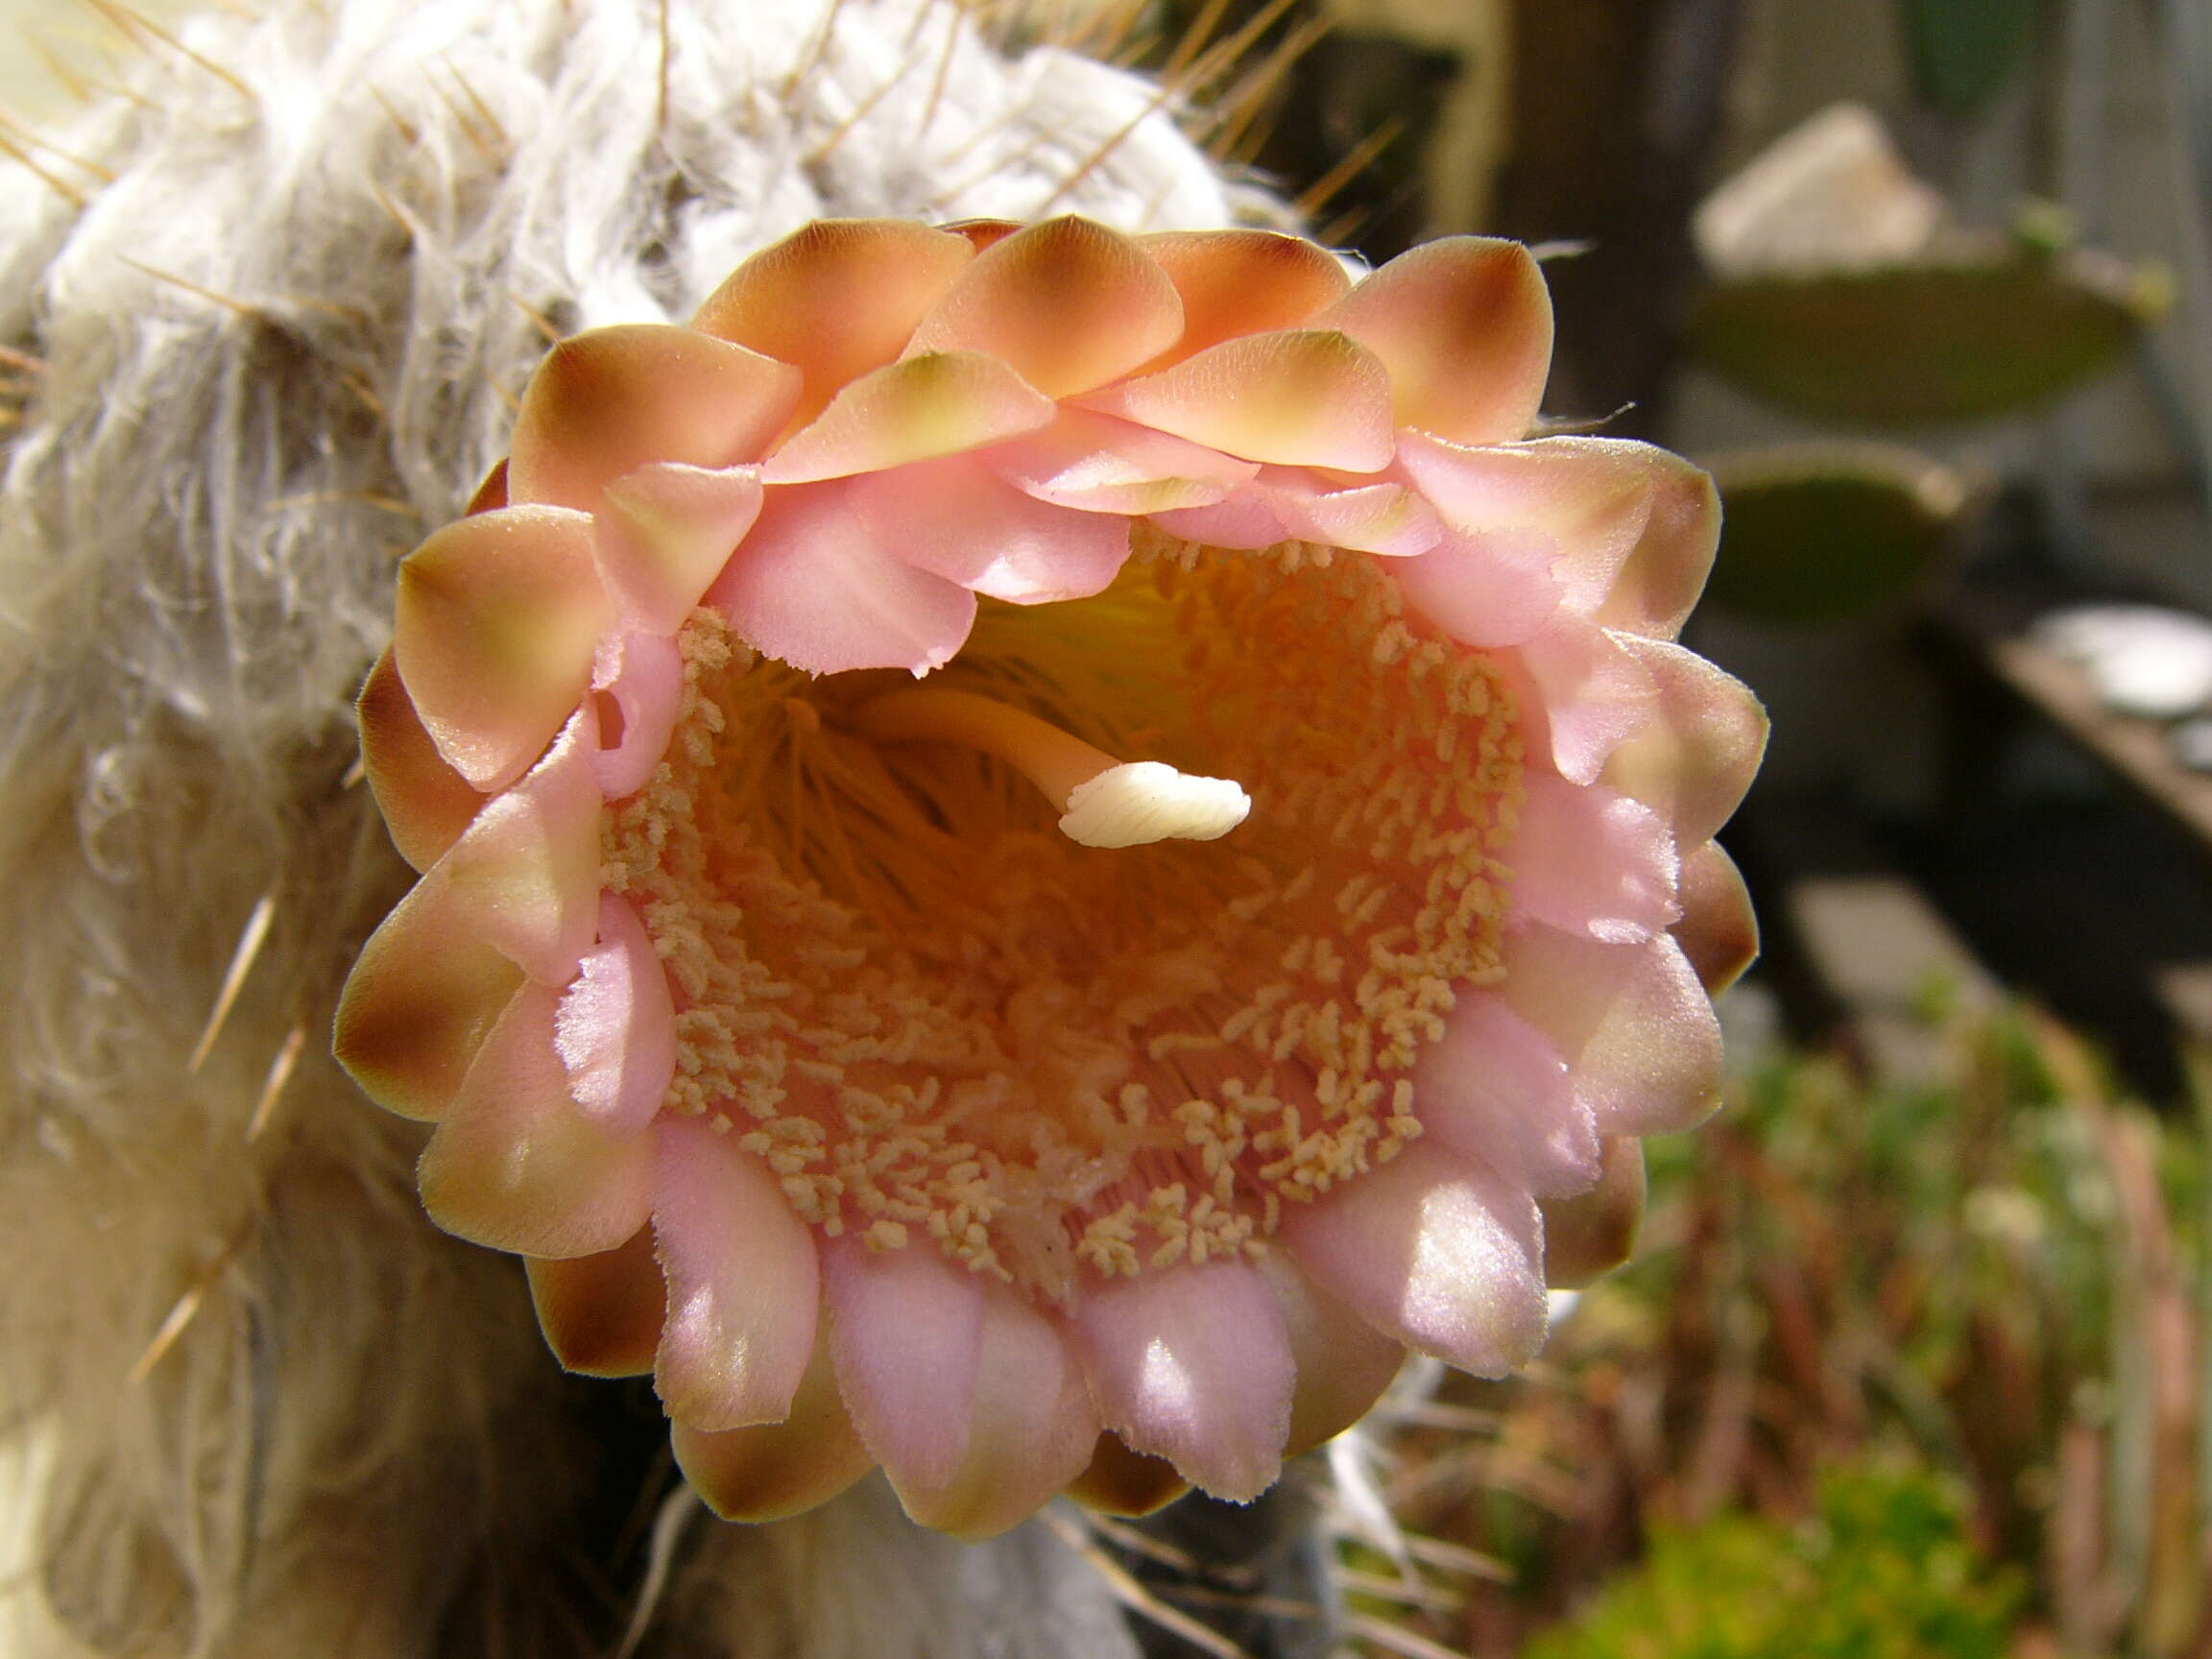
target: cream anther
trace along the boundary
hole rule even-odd
[[[894,691],[861,706],[846,718],[850,730],[876,742],[949,740],[996,756],[1020,771],[1064,812],[1058,828],[1080,845],[1101,848],[1131,847],[1171,838],[1215,839],[1243,821],[1250,808],[1249,798],[1235,781],[1190,776],[1159,761],[1125,762],[1026,711],[976,694],[939,686]]]

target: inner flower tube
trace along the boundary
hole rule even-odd
[[[337,1013],[338,1056],[383,1107],[435,1124],[418,1172],[427,1213],[452,1234],[522,1256],[550,1346],[576,1372],[654,1376],[685,1476],[721,1515],[768,1520],[821,1503],[878,1464],[916,1521],[965,1537],[1002,1531],[1058,1493],[1133,1514],[1194,1486],[1241,1502],[1373,1404],[1409,1348],[1489,1377],[1526,1362],[1545,1338],[1548,1283],[1577,1282],[1624,1255],[1642,1200],[1641,1136],[1693,1126],[1715,1103],[1720,1043],[1709,998],[1756,949],[1745,890],[1713,837],[1750,782],[1766,721],[1743,685],[1672,641],[1710,567],[1719,510],[1705,475],[1647,445],[1576,436],[1532,440],[1552,332],[1542,274],[1520,245],[1460,237],[1419,248],[1358,280],[1315,244],[1254,229],[1130,236],[1067,217],[1039,225],[818,222],[743,263],[687,325],[603,327],[555,347],[522,397],[508,461],[400,566],[394,638],[359,700],[366,772],[417,884],[365,946]]]

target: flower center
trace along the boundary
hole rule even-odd
[[[687,683],[675,738],[657,777],[608,813],[609,885],[633,899],[668,968],[678,1002],[679,1068],[670,1109],[704,1115],[770,1165],[799,1214],[832,1236],[854,1230],[889,1248],[925,1237],[975,1269],[1058,1300],[1083,1272],[1118,1275],[1257,1249],[1284,1211],[1394,1155],[1416,1133],[1409,1070],[1463,986],[1495,980],[1507,872],[1499,855],[1520,808],[1522,763],[1514,709],[1487,660],[1428,637],[1375,563],[1293,546],[1257,555],[1206,550],[1141,533],[1140,551],[1107,593],[1057,606],[984,606],[962,655],[922,687],[895,670],[809,678],[751,651],[702,611],[679,637]]]

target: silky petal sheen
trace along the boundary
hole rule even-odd
[[[1663,453],[1645,445],[1575,437],[1471,447],[1448,444],[1426,434],[1408,433],[1400,437],[1399,463],[1451,525],[1472,535],[1516,535],[1547,538],[1551,545],[1551,570],[1568,609],[1588,617],[1599,612],[1649,520],[1652,497],[1650,459]]]
[[[625,1243],[610,1251],[570,1259],[527,1259],[526,1265],[534,1308],[549,1347],[567,1371],[611,1379],[651,1374],[660,1340],[666,1295],[649,1230],[641,1229]]]
[[[831,1319],[829,1342],[848,1411],[870,1451],[901,1488],[930,1489],[948,1486],[958,1477],[969,1449],[976,1393],[985,1291],[980,1278],[947,1260],[931,1242],[880,1252],[854,1238],[830,1241],[824,1250],[823,1275]]]
[[[1396,257],[1358,285],[1347,298],[1317,319],[1321,325],[1339,328],[1371,349],[1386,367],[1392,388],[1394,422],[1471,445],[1520,439],[1533,423],[1541,405],[1552,343],[1551,306],[1541,270],[1525,247],[1493,238],[1459,236],[1436,240]]]
[[[1634,1137],[1609,1137],[1602,1143],[1600,1175],[1590,1190],[1543,1205],[1547,1285],[1553,1288],[1579,1288],[1626,1261],[1632,1252],[1645,1211],[1646,1184],[1643,1142]]]
[[[1617,635],[1619,641],[1642,666],[1655,689],[1655,703],[1649,722],[1610,755],[1602,776],[1606,783],[1651,805],[1669,818],[1677,838],[1684,846],[1707,840],[1726,823],[1749,788],[1765,752],[1769,726],[1764,709],[1748,687],[1708,661],[1669,642]]]
[[[1152,1514],[1187,1494],[1191,1486],[1167,1460],[1131,1450],[1117,1433],[1100,1433],[1088,1465],[1068,1486],[1065,1496],[1087,1508],[1108,1515],[1134,1519]]]
[[[674,635],[759,515],[762,494],[757,468],[744,467],[714,470],[664,463],[639,467],[608,486],[593,524],[593,549],[599,573],[625,629]]]
[[[618,1135],[641,1132],[662,1103],[674,1073],[677,1049],[673,1004],[664,970],[642,923],[626,900],[611,894],[600,895],[596,947],[584,955],[577,977],[562,994],[556,1023],[556,1047],[568,1075],[570,1092],[582,1109]]]
[[[1485,1160],[1504,1178],[1541,1197],[1568,1195],[1587,1189],[1599,1177],[1599,1142],[1591,1109],[1575,1099],[1568,1068],[1555,1046],[1493,992],[1462,990],[1440,1039],[1423,1049],[1413,1070],[1416,1113],[1424,1127],[1423,1141],[1462,1155]]]
[[[1718,1105],[1721,1059],[1720,1032],[1709,998],[1676,940],[1667,933],[1641,945],[1610,945],[1530,925],[1508,936],[1504,952],[1506,974],[1498,994],[1556,1045],[1573,1073],[1576,1096],[1590,1108],[1601,1135],[1667,1133],[1693,1127]]]
[[[1732,859],[1718,844],[1709,842],[1684,856],[1681,882],[1682,920],[1672,931],[1694,972],[1709,993],[1716,994],[1734,982],[1758,955],[1760,944],[1758,924],[1748,892]]]
[[[1538,693],[1522,704],[1529,714],[1526,743],[1539,754],[1547,753],[1555,770],[1575,784],[1588,784],[1598,780],[1611,755],[1652,721],[1658,709],[1658,689],[1642,657],[1629,647],[1630,637],[1614,635],[1562,609],[1521,648],[1522,666]]]
[[[682,657],[674,640],[665,634],[638,633],[604,636],[594,665],[592,686],[597,739],[589,758],[595,783],[605,800],[619,800],[632,794],[650,779],[666,752],[681,707],[684,679]]]
[[[1417,1143],[1286,1221],[1285,1235],[1294,1258],[1322,1287],[1346,1302],[1380,1332],[1478,1376],[1499,1377],[1532,1358],[1547,1334],[1548,1308],[1543,1282],[1541,1227],[1532,1199],[1480,1163]]]
[[[397,906],[364,947],[342,992],[334,1022],[334,1052],[342,1065],[372,1099],[402,1117],[434,1121],[446,1113],[486,1037],[523,981],[521,971],[463,922],[443,874],[427,875]]]
[[[1108,588],[1129,555],[1131,527],[1125,517],[1051,505],[1017,489],[972,457],[954,457],[854,480],[854,507],[875,542],[895,551],[903,563],[980,594],[1019,604],[1033,604],[1085,597]]]
[[[816,1347],[820,1281],[814,1235],[792,1212],[775,1177],[763,1164],[700,1118],[669,1118],[660,1128],[653,1234],[667,1287],[666,1316],[655,1367],[658,1390],[669,1415],[695,1430],[718,1431],[781,1421],[790,1411]]]
[[[1414,557],[1394,561],[1389,568],[1409,604],[1451,637],[1480,649],[1521,645],[1537,636],[1560,608],[1560,589],[1549,574],[1554,548],[1549,539],[1533,532],[1509,530],[1470,534],[1447,529],[1431,548]]]
[[[588,710],[573,716],[543,758],[519,781],[490,802],[434,871],[447,882],[462,926],[508,957],[540,984],[565,985],[595,935],[599,921],[600,815],[602,801],[592,765],[597,723]]]
[[[1167,1458],[1185,1478],[1215,1497],[1248,1503],[1276,1479],[1289,1425],[1294,1365],[1283,1317],[1264,1275],[1241,1261],[1168,1268],[1099,1285],[1084,1299],[1075,1315],[1079,1345],[1102,1418],[1132,1449]]]
[[[1722,505],[1711,475],[1679,456],[1655,448],[1647,455],[1651,502],[1642,534],[1594,615],[1603,625],[1659,638],[1673,638],[1704,588],[1719,545]]]
[[[677,1465],[708,1506],[726,1521],[759,1523],[786,1519],[830,1501],[867,1474],[875,1464],[845,1412],[825,1343],[819,1341],[784,1421],[717,1432],[698,1430],[679,1420],[671,1425],[671,1445]]]
[[[572,712],[589,685],[597,637],[613,620],[613,608],[591,564],[591,519],[581,512],[523,505],[466,517],[434,533],[400,565],[393,652],[397,670],[418,714],[445,760],[481,791],[501,789],[527,769]]]
[[[757,459],[787,421],[800,395],[799,370],[694,329],[659,325],[624,325],[594,329],[557,344],[538,368],[524,393],[513,435],[507,484],[510,501],[596,511],[606,485],[643,465],[665,462],[716,470]]]
[[[1101,1426],[1081,1371],[1059,1327],[1018,1294],[993,1285],[984,1293],[976,1382],[966,1455],[951,1479],[935,1487],[915,1485],[887,1465],[886,1472],[909,1515],[921,1524],[972,1541],[1002,1533],[1048,1502],[1089,1466]]]
[[[1338,258],[1311,241],[1279,232],[1251,229],[1156,232],[1139,238],[1139,245],[1175,286],[1183,303],[1184,329],[1159,368],[1234,337],[1298,327],[1345,296],[1352,281]]]
[[[1010,484],[1044,502],[1098,514],[1142,515],[1211,504],[1258,474],[1259,467],[1146,427],[1082,409],[1063,408],[1048,428],[988,449],[977,456]]]
[[[1091,391],[1138,369],[1172,346],[1183,331],[1183,308],[1172,281],[1127,236],[1087,219],[1061,217],[1029,227],[991,245],[963,269],[915,332],[906,353],[977,350],[1001,360],[1045,396],[1057,398]]]
[[[391,652],[386,649],[373,667],[356,701],[364,772],[397,850],[418,871],[426,870],[459,838],[488,799],[444,761],[400,682]]]
[[[1613,943],[1636,943],[1671,925],[1681,915],[1675,893],[1680,861],[1666,821],[1647,805],[1601,785],[1576,786],[1541,770],[1527,774],[1520,825],[1509,859],[1513,869],[1513,914]]]
[[[841,390],[814,422],[795,433],[762,467],[762,479],[770,485],[800,484],[877,471],[981,447],[1045,428],[1054,419],[1054,404],[997,359],[973,351],[943,351],[909,357],[876,371]]]
[[[1325,545],[1398,558],[1424,554],[1437,545],[1444,530],[1433,509],[1413,491],[1393,482],[1341,489],[1294,473],[1287,478],[1262,478],[1272,498],[1276,514],[1292,537]]]
[[[950,661],[969,635],[976,606],[973,592],[908,565],[876,540],[858,513],[849,482],[772,492],[753,531],[706,598],[753,647],[809,673],[830,673],[866,667],[903,667],[920,674]]]
[[[1259,549],[1290,540],[1290,533],[1277,511],[1274,493],[1253,485],[1237,490],[1220,502],[1190,508],[1156,512],[1149,517],[1159,529],[1200,545],[1231,549]]]
[[[897,359],[920,322],[975,252],[969,238],[901,220],[827,220],[815,222],[745,261],[702,306],[690,326],[800,369],[804,381],[792,421],[795,426],[812,421],[845,385]]]
[[[1262,1263],[1282,1314],[1293,1356],[1295,1384],[1285,1457],[1293,1456],[1330,1440],[1360,1419],[1388,1387],[1404,1362],[1405,1347],[1364,1322],[1350,1307],[1317,1286],[1285,1252],[1271,1250]]]
[[[1378,471],[1391,461],[1393,450],[1387,373],[1372,355],[1341,332],[1300,329],[1239,337],[1208,349],[1164,371],[1118,384],[1085,400],[1088,407],[1118,416],[1249,461],[1294,466],[1322,466],[1358,473]]]
[[[645,1223],[653,1203],[653,1138],[613,1136],[579,1108],[568,1093],[567,1076],[555,1050],[556,991],[525,983],[488,1034],[448,1112],[422,1154],[417,1175],[424,1208],[441,1228],[489,1247],[536,1257],[562,1258],[597,1254],[619,1246]]]

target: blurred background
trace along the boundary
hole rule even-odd
[[[1555,428],[1657,440],[1715,469],[1729,513],[1719,563],[1690,641],[1754,685],[1775,719],[1767,773],[1725,839],[1755,888],[1767,956],[1723,1004],[1734,1068],[1726,1109],[1705,1131],[1653,1145],[1651,1196],[1638,1262],[1580,1295],[1539,1368],[1505,1384],[1415,1377],[1310,1490],[1330,1532],[1342,1642],[1323,1644],[1310,1602],[1271,1593],[1274,1562],[1224,1565],[1192,1507],[1189,1533],[1101,1529],[1152,1596],[1207,1626],[1153,1632],[1160,1652],[1741,1659],[1768,1655],[2195,1655],[2212,1652],[2212,4],[2190,0],[976,0],[1008,35],[1063,40],[1159,74],[1220,165],[1276,182],[1324,239],[1380,261],[1430,234],[1476,229],[1540,245],[1559,311]],[[42,167],[31,127],[181,5],[7,0],[0,16],[0,154]]]

